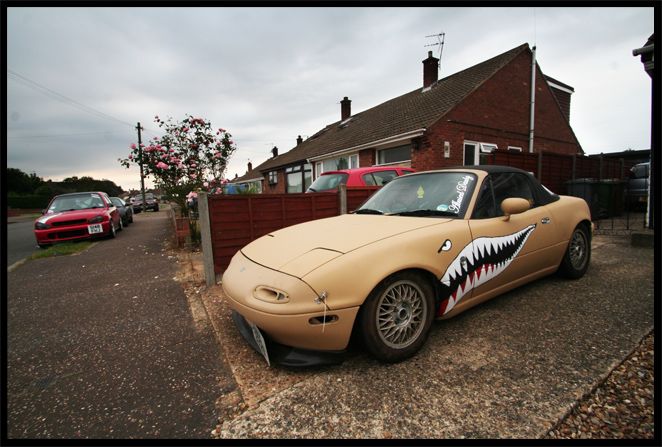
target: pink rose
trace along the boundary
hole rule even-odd
[[[135,149],[134,150],[137,148],[136,144],[131,144],[131,149]]]
[[[192,179],[196,179],[197,177],[197,175],[195,174],[191,174],[188,176]]]
[[[166,169],[168,168],[168,165],[163,162],[159,162],[156,166],[157,168]]]

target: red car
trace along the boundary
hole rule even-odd
[[[318,192],[332,190],[336,189],[339,184],[345,184],[349,187],[356,186],[382,186],[391,180],[396,177],[415,172],[415,170],[411,168],[396,166],[374,166],[370,167],[341,170],[323,172],[311,185],[306,192]]]
[[[121,231],[123,227],[119,210],[115,207],[107,194],[103,192],[79,192],[55,196],[51,201],[41,217],[35,221],[34,231],[38,246],[44,249],[53,243],[107,236],[115,237],[117,231]]]

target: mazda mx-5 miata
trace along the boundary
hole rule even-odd
[[[291,366],[341,362],[353,331],[361,338],[367,350],[383,362],[397,362],[412,356],[424,344],[434,319],[450,318],[486,300],[541,277],[557,272],[569,278],[584,276],[590,262],[592,226],[589,208],[583,199],[553,194],[528,172],[505,166],[474,166],[416,173],[396,178],[374,194],[354,213],[299,224],[270,233],[248,244],[236,253],[223,276],[222,285],[233,312],[233,318],[245,339],[269,361]]]

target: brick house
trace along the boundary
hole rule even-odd
[[[420,171],[450,166],[480,164],[486,155],[496,149],[515,151],[546,151],[564,154],[584,154],[582,149],[569,123],[572,87],[543,74],[536,63],[534,130],[533,148],[529,148],[532,66],[534,54],[526,43],[495,57],[442,79],[438,79],[438,60],[429,52],[423,63],[423,85],[417,89],[354,115],[351,111],[351,100],[346,97],[342,100],[340,120],[327,126],[305,140],[299,136],[295,147],[279,156],[277,147],[272,150],[274,156],[233,182],[262,182],[261,191],[266,193],[303,192],[312,181],[324,171],[378,165],[405,165]]]

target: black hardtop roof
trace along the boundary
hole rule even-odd
[[[488,173],[514,172],[522,173],[526,174],[531,175],[531,173],[522,169],[514,167],[502,165],[483,165],[465,166],[461,166],[457,166],[444,168],[441,169],[472,170],[481,170]]]

